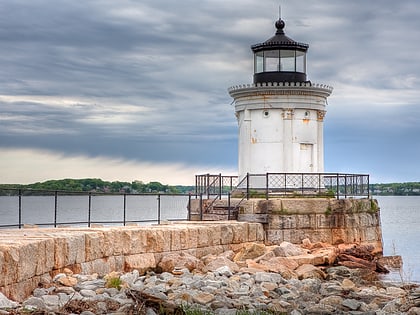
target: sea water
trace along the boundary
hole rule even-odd
[[[377,199],[380,207],[382,230],[384,256],[394,255],[398,255],[402,256],[403,262],[403,267],[401,272],[393,272],[383,278],[387,279],[408,282],[416,282],[420,283],[420,196],[374,196],[373,198]]]

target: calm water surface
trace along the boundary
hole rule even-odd
[[[403,273],[404,281],[420,282],[420,196],[377,196],[373,198],[378,200],[381,211],[382,230],[384,250],[384,255],[401,255],[403,259]],[[396,281],[401,280],[400,275],[395,272],[385,277]]]

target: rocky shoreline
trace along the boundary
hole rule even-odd
[[[244,310],[258,314],[406,314],[413,315],[420,314],[420,286],[403,281],[396,283],[379,281],[378,272],[384,272],[391,261],[379,259],[365,246],[349,245],[336,247],[326,244],[312,244],[308,239],[300,246],[284,242],[277,246],[267,246],[257,243],[249,244],[235,252],[230,250],[218,256],[208,255],[199,260],[186,252],[164,254],[156,269],[140,274],[137,269],[124,273],[113,272],[104,276],[74,274],[68,268],[53,277],[45,276],[33,294],[20,304],[8,299],[0,293],[0,315],[29,314],[148,314],[188,314],[187,309],[202,310],[203,314],[235,314]]]

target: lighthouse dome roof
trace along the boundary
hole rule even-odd
[[[291,37],[286,36],[284,32],[285,23],[281,18],[275,22],[275,26],[277,30],[274,36],[264,42],[250,46],[254,53],[260,51],[264,50],[279,49],[295,49],[300,50],[306,52],[310,45],[303,43],[297,42],[290,38]]]

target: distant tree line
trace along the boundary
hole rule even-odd
[[[370,186],[370,190],[373,195],[399,195],[403,196],[412,195],[420,195],[420,182],[408,182],[404,183],[397,183],[375,184],[371,184]]]
[[[144,183],[141,181],[126,182],[118,181],[109,182],[94,178],[88,178],[84,179],[73,179],[51,180],[24,185],[16,184],[0,184],[0,189],[22,189],[43,190],[85,192],[121,193],[135,194],[136,193],[188,193],[194,191],[194,186],[183,186],[179,185],[175,186],[165,185],[158,182],[154,182]]]
[[[0,189],[23,189],[42,190],[84,192],[122,193],[132,194],[139,193],[173,193],[178,194],[194,192],[195,188],[194,186],[175,185],[175,186],[161,184],[160,182],[154,182],[144,183],[141,181],[126,182],[118,181],[109,182],[94,178],[87,178],[85,179],[72,179],[52,180],[25,185],[15,184],[0,184]],[[370,184],[370,190],[372,195],[420,195],[420,182],[408,182],[404,183],[396,183],[374,184]]]

